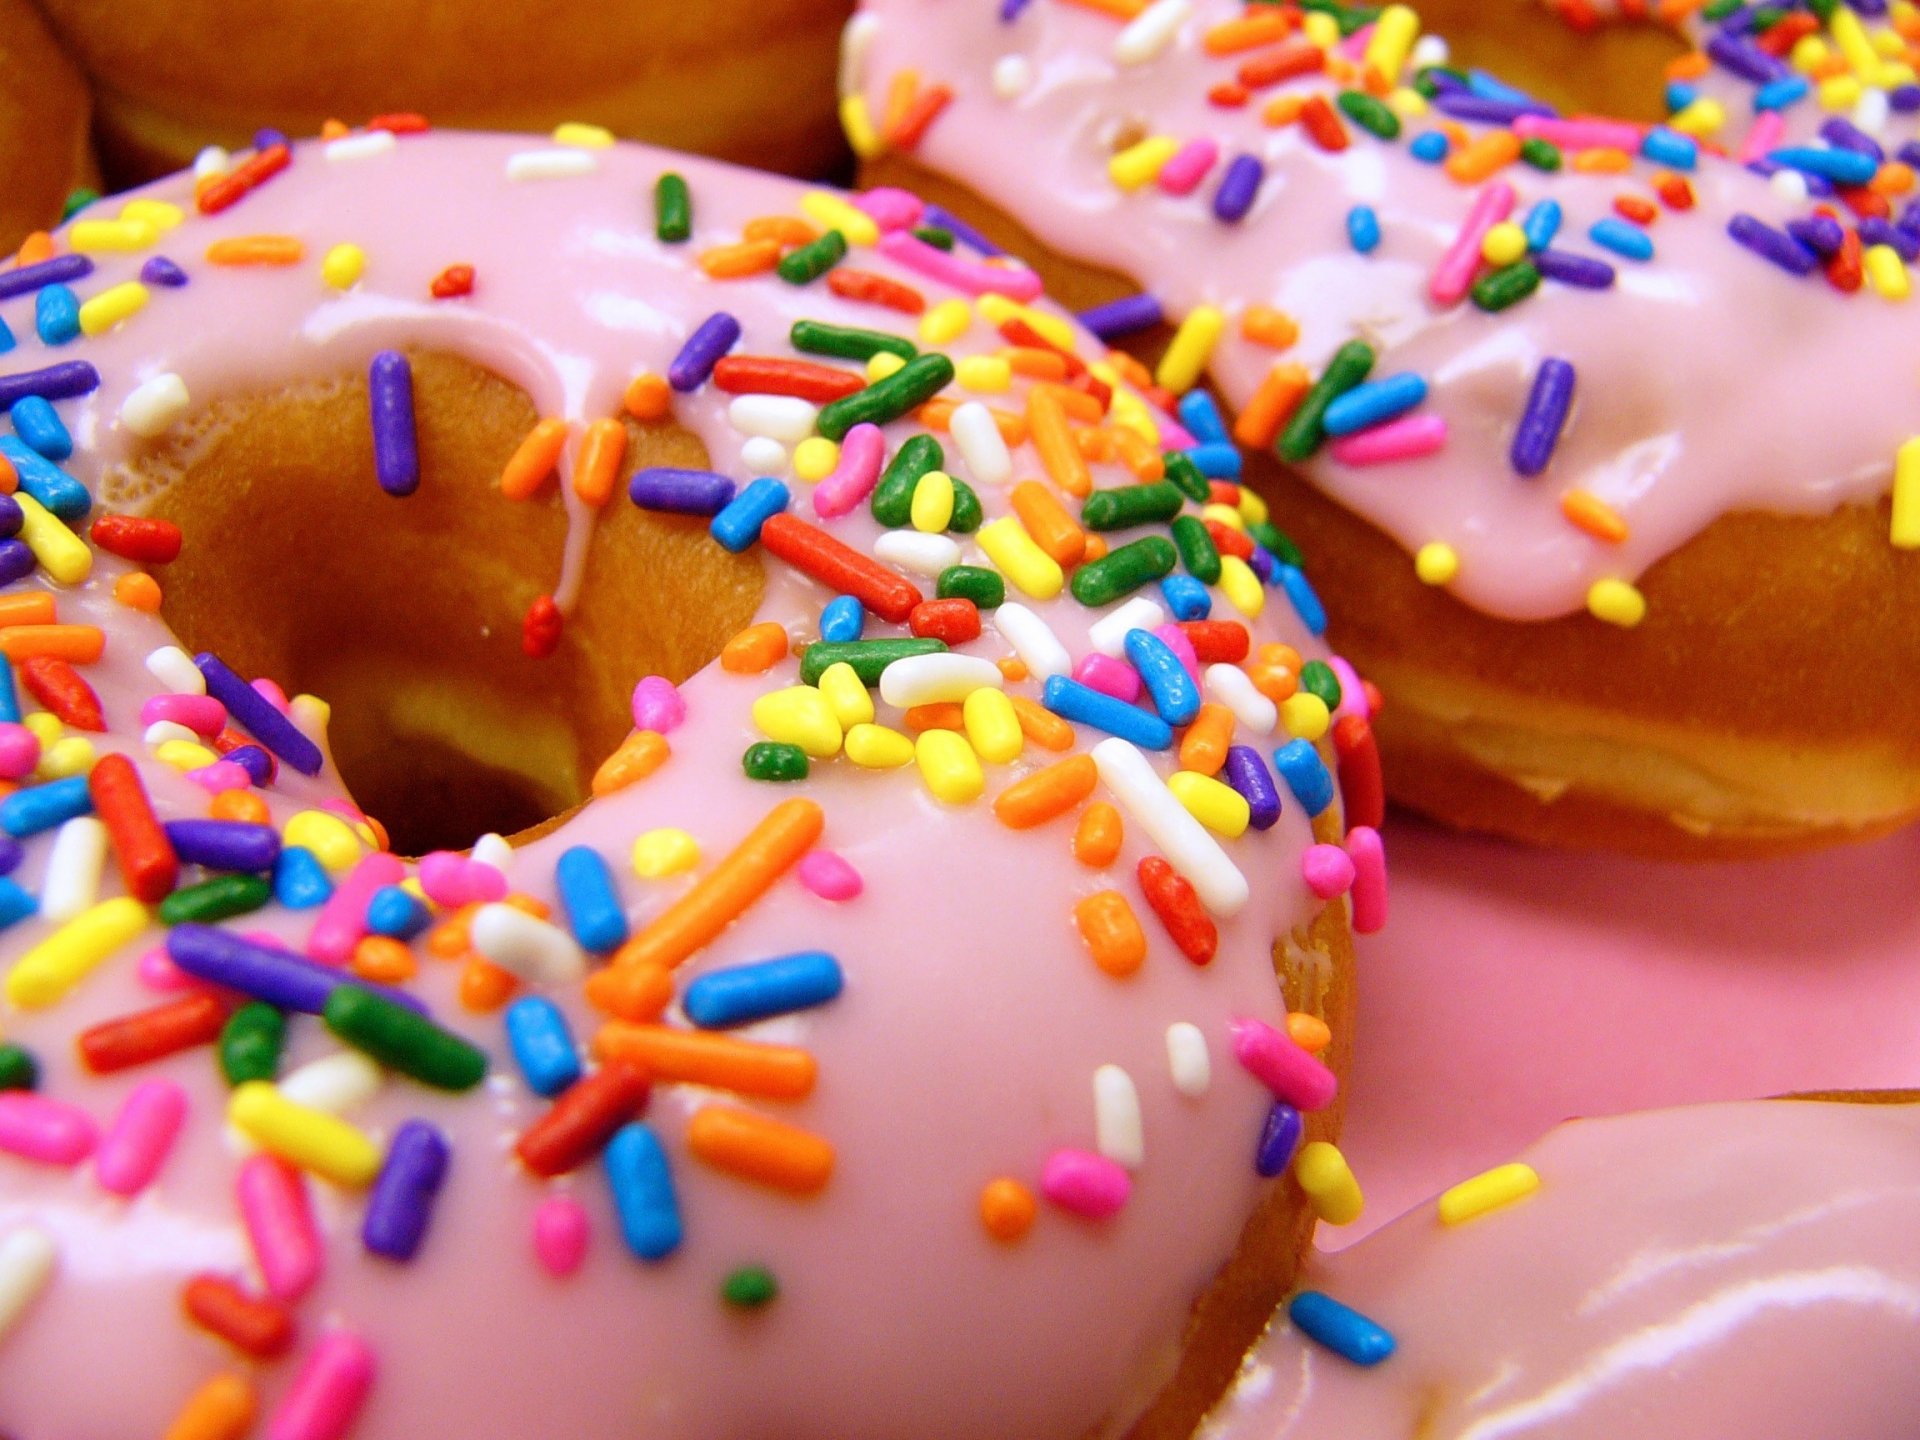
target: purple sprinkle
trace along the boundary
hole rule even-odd
[[[1813,216],[1790,220],[1785,228],[1792,237],[1820,256],[1827,257],[1838,252],[1844,242],[1844,231],[1838,221],[1828,216]]]
[[[730,478],[717,472],[667,467],[648,467],[635,472],[629,484],[629,494],[633,503],[643,509],[682,514],[709,516],[717,514],[733,497],[735,486]]]
[[[1285,1172],[1303,1136],[1304,1126],[1299,1110],[1283,1102],[1276,1101],[1268,1113],[1256,1152],[1255,1163],[1256,1173],[1269,1179]]]
[[[413,1119],[402,1124],[391,1141],[388,1153],[370,1192],[362,1230],[363,1243],[370,1252],[405,1262],[413,1259],[424,1239],[434,1201],[444,1182],[449,1164],[450,1146],[441,1131],[426,1121]]]
[[[672,388],[680,393],[694,390],[708,379],[716,363],[739,341],[742,331],[738,319],[725,312],[714,312],[690,335],[669,367],[667,377]]]
[[[11,874],[18,866],[24,857],[24,847],[18,839],[8,835],[0,835],[0,875]]]
[[[1892,112],[1902,114],[1910,114],[1920,111],[1920,84],[1908,83],[1897,86],[1888,93],[1889,104]],[[1913,147],[1913,142],[1908,142],[1908,146],[1904,146],[1903,150]]]
[[[253,150],[262,151],[278,146],[285,146],[290,143],[286,135],[278,129],[264,127],[256,132],[253,141]]]
[[[1510,452],[1511,464],[1517,473],[1530,478],[1539,475],[1551,460],[1569,413],[1575,387],[1576,371],[1567,360],[1550,357],[1543,360],[1535,375],[1526,406],[1515,433]]]
[[[1271,584],[1280,573],[1278,560],[1268,549],[1256,543],[1252,554],[1247,563],[1258,579],[1264,584]]]
[[[1707,47],[1707,54],[1717,65],[1758,86],[1788,76],[1791,72],[1787,65],[1744,38],[1723,31],[1710,38]]]
[[[1436,95],[1455,93],[1467,93],[1470,89],[1469,81],[1452,71],[1443,69],[1433,69],[1427,76],[1434,86]]]
[[[271,870],[280,853],[280,839],[277,831],[269,825],[214,819],[188,819],[165,822],[164,829],[180,861],[224,872],[257,873]]]
[[[265,786],[272,777],[273,761],[267,751],[257,745],[238,746],[222,755],[223,760],[237,765],[248,775],[255,786]]]
[[[1920,256],[1920,237],[1910,230],[1899,227],[1884,219],[1868,218],[1861,221],[1858,228],[1862,245],[1887,245],[1897,252],[1902,260],[1910,263]]]
[[[1234,158],[1227,167],[1213,201],[1214,214],[1222,222],[1230,224],[1239,222],[1251,209],[1264,176],[1264,165],[1252,155],[1242,154]]]
[[[411,367],[404,354],[387,349],[376,354],[369,365],[369,384],[376,476],[383,491],[398,498],[412,494],[418,488],[420,477]]]
[[[333,991],[346,982],[357,984],[420,1014],[426,1009],[416,997],[393,987],[355,980],[350,972],[251,941],[231,931],[190,923],[174,927],[167,935],[166,952],[176,967],[200,979],[292,1011],[320,1015]]]
[[[1536,252],[1531,259],[1544,279],[1581,288],[1604,289],[1614,285],[1616,273],[1612,265],[1595,257],[1548,249]]]
[[[1001,0],[999,11],[999,18],[1002,23],[1012,23],[1030,4],[1032,0]]]
[[[0,273],[0,301],[27,294],[54,283],[64,283],[83,278],[93,271],[94,263],[87,255],[64,254],[36,263]]]
[[[154,256],[147,260],[141,268],[140,277],[145,283],[165,288],[178,288],[188,284],[188,275],[178,264],[164,256]]]
[[[0,377],[0,409],[9,410],[21,399],[30,396],[39,396],[51,401],[77,397],[91,393],[100,386],[100,375],[93,365],[84,361],[66,361],[38,370]]]
[[[1007,252],[965,221],[940,207],[929,204],[923,214],[923,223],[948,231],[957,239],[988,258],[1004,256]]]
[[[324,760],[318,747],[284,715],[210,651],[195,655],[195,663],[204,677],[208,694],[225,705],[232,720],[256,737],[266,749],[299,772],[311,776],[319,774]]]
[[[1824,121],[1819,133],[1830,145],[1870,156],[1877,164],[1884,161],[1885,155],[1882,145],[1843,117],[1834,116]]]
[[[17,501],[10,495],[0,496],[0,538],[17,535],[23,523],[24,518],[22,510]]]
[[[1110,342],[1121,337],[1158,326],[1164,322],[1164,309],[1158,297],[1142,292],[1081,311],[1077,319],[1101,340]]]
[[[1246,799],[1250,808],[1249,824],[1255,831],[1265,831],[1276,823],[1281,813],[1281,798],[1271,772],[1257,748],[1245,745],[1232,745],[1228,751],[1223,769],[1224,781]]]
[[[18,539],[0,540],[0,586],[8,585],[33,573],[37,563],[36,558],[25,542]]]
[[[1824,177],[1810,172],[1797,171],[1810,197],[1819,198],[1830,198],[1835,194],[1833,184]],[[1769,157],[1761,157],[1747,163],[1745,168],[1754,174],[1770,178],[1790,168]]]
[[[1435,109],[1451,117],[1474,123],[1507,125],[1524,115],[1553,115],[1551,107],[1535,102],[1524,102],[1479,95],[1467,92],[1454,91],[1437,95],[1433,103]]]
[[[1727,224],[1728,233],[1736,242],[1794,275],[1803,277],[1818,265],[1818,257],[1813,251],[1790,235],[1767,225],[1750,214],[1740,213]]]

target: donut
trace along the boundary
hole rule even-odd
[[[1655,1440],[1721,1435],[1881,1440],[1907,1433],[1920,1406],[1910,1314],[1919,1291],[1920,1117],[1910,1094],[1807,1101],[1735,1102],[1567,1122],[1514,1162],[1467,1181],[1348,1250],[1314,1257],[1302,1290],[1249,1358],[1233,1390],[1199,1430],[1201,1440],[1383,1440],[1414,1435],[1433,1440],[1492,1434],[1577,1440],[1629,1433]]]
[[[638,145],[557,149],[542,137],[370,130],[240,157],[219,177],[177,177],[83,211],[42,270],[0,272],[17,325],[35,284],[73,289],[86,335],[12,357],[0,394],[49,398],[8,438],[24,538],[5,542],[6,762],[0,1131],[0,1429],[19,1440],[110,1434],[380,1440],[437,1432],[651,1437],[1186,1436],[1281,1298],[1317,1213],[1348,1203],[1351,1176],[1290,1173],[1297,1146],[1332,1140],[1351,1027],[1351,937],[1386,914],[1371,692],[1317,638],[1321,603],[1293,567],[1205,554],[1189,459],[1147,438],[1176,428],[1018,267],[981,262],[898,191],[849,196]],[[1280,671],[1310,688],[1276,704]]]
[[[226,0],[189,0],[132,13],[108,0],[48,0],[39,7],[94,84],[102,159],[122,183],[156,178],[187,166],[205,146],[248,146],[263,127],[309,137],[334,117],[421,112],[448,126],[538,131],[569,121],[599,124],[619,134],[803,175],[819,173],[845,156],[830,110],[837,38],[850,6],[843,0],[780,0],[772,6],[568,5],[532,4],[492,7],[480,20],[461,0],[352,1],[320,7],[243,7]]]
[[[1900,698],[1920,669],[1920,650],[1900,618],[1920,593],[1914,514],[1920,467],[1911,418],[1912,122],[1888,96],[1878,138],[1841,116],[1784,145],[1767,118],[1703,138],[1684,129],[1555,113],[1506,81],[1433,68],[1444,52],[1403,5],[1373,13],[1192,3],[1011,3],[995,16],[905,0],[872,0],[849,34],[857,60],[843,107],[874,182],[904,181],[1039,267],[1056,295],[1180,382],[1202,367],[1235,420],[1209,462],[1258,491],[1341,607],[1331,637],[1391,699],[1377,725],[1396,797],[1444,821],[1536,841],[1692,857],[1763,852],[1866,837],[1906,823],[1920,808],[1920,733]],[[1838,14],[1897,49],[1906,19],[1865,21],[1843,6]],[[1329,436],[1319,410],[1351,385]]]
[[[0,141],[0,249],[11,250],[31,232],[56,223],[71,191],[96,181],[88,135],[90,100],[85,80],[27,0],[0,0]]]

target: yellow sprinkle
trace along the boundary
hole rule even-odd
[[[35,770],[36,776],[46,780],[65,778],[85,774],[91,770],[97,753],[92,741],[80,736],[72,736],[61,740],[43,750]]]
[[[1503,266],[1515,263],[1528,253],[1529,244],[1526,234],[1520,226],[1510,221],[1504,221],[1491,226],[1482,241],[1482,256],[1490,265]]]
[[[1311,742],[1318,741],[1326,732],[1331,722],[1328,707],[1320,697],[1308,691],[1298,691],[1281,704],[1281,718],[1283,726],[1291,736]]]
[[[937,303],[922,316],[919,326],[919,337],[930,345],[943,346],[963,335],[971,324],[973,311],[966,301],[950,299]]]
[[[1243,486],[1240,490],[1238,509],[1239,514],[1247,526],[1265,523],[1270,517],[1269,507],[1265,499],[1249,486]]]
[[[292,816],[283,829],[283,842],[290,846],[299,846],[312,852],[326,870],[336,873],[350,868],[360,859],[363,847],[354,830],[339,816],[321,810],[306,810]]]
[[[342,243],[329,248],[320,266],[323,281],[331,288],[345,290],[357,283],[365,270],[366,258],[364,250],[356,244]]]
[[[1225,327],[1225,316],[1217,307],[1202,305],[1194,308],[1182,321],[1155,371],[1155,379],[1158,384],[1178,394],[1190,389],[1199,379]]]
[[[1136,191],[1156,179],[1160,172],[1179,150],[1179,142],[1171,136],[1158,135],[1148,137],[1114,155],[1109,162],[1109,174],[1114,184],[1124,191]]]
[[[807,482],[816,483],[830,475],[837,466],[839,451],[838,443],[821,436],[812,436],[800,441],[793,451],[793,463],[796,476]]]
[[[882,380],[902,369],[906,362],[902,357],[889,351],[882,351],[874,354],[869,360],[865,368],[870,383]]]
[[[1314,11],[1305,15],[1302,22],[1302,33],[1311,43],[1324,50],[1331,50],[1339,45],[1341,36],[1338,23],[1334,16],[1324,12]]]
[[[152,247],[159,238],[159,228],[148,219],[120,219],[116,220],[83,220],[75,222],[68,231],[68,244],[75,253],[132,252]]]
[[[1389,84],[1396,82],[1419,33],[1419,18],[1412,8],[1403,4],[1391,4],[1379,15],[1363,55],[1363,65],[1376,71]]]
[[[21,723],[34,735],[43,750],[55,743],[62,737],[63,727],[58,718],[47,712],[36,711],[26,715]]]
[[[990,763],[1005,764],[1019,757],[1024,745],[1024,733],[1012,702],[1001,689],[982,687],[971,692],[963,702],[962,713],[967,739],[980,758]]]
[[[1246,532],[1247,521],[1238,508],[1218,503],[1210,502],[1202,508],[1202,520],[1215,521],[1237,531]]]
[[[1911,277],[1899,253],[1887,244],[1875,244],[1865,248],[1862,257],[1862,265],[1865,276],[1876,292],[1886,299],[1895,301],[1907,299],[1911,290]]]
[[[1047,600],[1058,595],[1064,583],[1064,575],[1059,564],[1036,544],[1016,517],[1007,516],[984,525],[974,538],[987,557],[1018,590],[1032,598]]]
[[[1587,608],[1597,619],[1625,628],[1632,628],[1640,623],[1647,611],[1644,597],[1635,586],[1623,580],[1608,578],[1594,582],[1587,595]]]
[[[1899,60],[1905,53],[1905,43],[1902,37],[1891,28],[1885,28],[1874,32],[1870,38],[1876,53],[1883,59]]]
[[[179,206],[152,198],[131,199],[121,207],[118,218],[123,221],[149,224],[162,234],[172,230],[184,221],[185,213]]]
[[[202,768],[215,762],[220,758],[215,752],[204,746],[190,740],[176,739],[164,741],[153,749],[153,756],[157,761],[183,773]]]
[[[913,528],[923,533],[936,534],[944,532],[952,519],[955,497],[954,485],[950,476],[938,469],[926,473],[916,482],[910,504],[910,518]]]
[[[851,94],[841,98],[839,105],[839,117],[850,147],[858,158],[865,160],[877,159],[884,147],[878,132],[872,121],[870,110],[863,95]]]
[[[1818,35],[1806,35],[1796,42],[1789,53],[1789,61],[1794,68],[1804,73],[1809,73],[1825,64],[1832,52],[1824,38]]]
[[[289,1100],[269,1081],[249,1081],[237,1087],[229,1102],[228,1121],[263,1149],[294,1165],[342,1187],[363,1188],[376,1177],[382,1160],[381,1149],[367,1134],[351,1124],[324,1111]]]
[[[843,729],[826,697],[812,685],[798,685],[762,694],[752,704],[752,717],[755,724],[770,740],[799,746],[809,757],[825,760],[839,753],[843,739]]]
[[[1195,771],[1181,770],[1168,777],[1167,786],[1192,816],[1208,829],[1226,838],[1234,838],[1244,834],[1250,822],[1250,806],[1248,800],[1233,788],[1214,778]]]
[[[1336,1145],[1323,1141],[1312,1141],[1303,1146],[1295,1162],[1295,1178],[1307,1195],[1317,1216],[1324,1222],[1335,1225],[1346,1225],[1359,1218],[1363,1208],[1363,1195],[1346,1159]]]
[[[1424,583],[1435,586],[1447,585],[1458,575],[1461,560],[1453,546],[1441,541],[1432,541],[1421,546],[1414,557],[1417,577]]]
[[[436,911],[439,907],[426,894],[424,887],[416,876],[410,876],[399,882],[399,888],[405,891],[419,901],[431,911]]]
[[[1892,506],[1891,543],[1898,548],[1909,549],[1920,548],[1920,435],[1903,442],[1896,454],[1892,492]]]
[[[1540,1186],[1539,1176],[1533,1168],[1523,1163],[1511,1163],[1491,1169],[1454,1186],[1440,1196],[1437,1203],[1439,1218],[1444,1225],[1457,1225],[1534,1193]]]
[[[650,879],[663,878],[691,870],[699,863],[700,848],[693,836],[683,829],[664,827],[643,832],[634,843],[632,854],[632,867],[637,877]]]
[[[956,366],[956,380],[963,388],[980,393],[1003,393],[1011,387],[1012,374],[1009,362],[1001,357],[981,355],[961,359]]]
[[[855,726],[872,722],[876,713],[871,694],[851,664],[841,661],[830,666],[819,676],[818,687],[842,728],[849,730]]]
[[[853,726],[846,734],[844,748],[848,759],[858,766],[871,769],[895,769],[915,759],[915,746],[912,738],[903,733],[881,725],[866,723]]]
[[[1694,137],[1710,137],[1724,126],[1726,119],[1724,108],[1717,102],[1707,97],[1700,97],[1667,121],[1671,128]]]
[[[19,535],[32,551],[40,566],[59,583],[69,585],[79,584],[91,574],[92,552],[64,523],[47,511],[23,489],[13,495],[23,514]]]
[[[1880,56],[1859,16],[1845,6],[1834,6],[1827,28],[1842,56],[1862,79],[1871,79],[1879,68]]]
[[[135,939],[149,924],[148,910],[133,898],[122,896],[104,901],[78,915],[23,954],[6,978],[6,997],[21,1008],[42,1008],[58,1001],[114,953]]]
[[[1387,98],[1388,107],[1403,120],[1414,120],[1426,116],[1431,108],[1427,98],[1415,90],[1403,86],[1393,90]]]
[[[877,224],[871,217],[838,195],[821,189],[805,192],[800,201],[800,207],[806,215],[824,227],[838,229],[850,245],[871,246],[880,238]]]
[[[978,298],[976,305],[980,316],[995,328],[1017,319],[1026,324],[1050,343],[1071,353],[1077,349],[1077,337],[1070,323],[1060,316],[1049,314],[1018,303],[1003,295],[987,294]]]
[[[1145,402],[1137,395],[1119,385],[1110,367],[1102,365],[1090,365],[1088,370],[1104,383],[1113,387],[1110,415],[1115,424],[1139,434],[1149,445],[1159,448],[1160,430]]]
[[[1220,589],[1230,603],[1248,619],[1257,618],[1262,612],[1265,602],[1265,591],[1258,577],[1246,563],[1236,556],[1222,555],[1221,562]]]
[[[1857,104],[1864,92],[1864,86],[1856,76],[1842,75],[1830,78],[1820,83],[1816,91],[1816,98],[1822,108],[1831,112],[1847,111]]]
[[[929,729],[920,734],[915,745],[915,757],[927,788],[940,800],[949,804],[968,804],[983,794],[985,780],[978,758],[964,735],[946,729]]]
[[[148,287],[139,281],[127,281],[102,291],[81,304],[77,313],[82,334],[93,336],[102,334],[146,307],[150,297]]]
[[[304,692],[292,697],[289,703],[289,717],[298,729],[312,737],[323,736],[330,725],[331,705],[319,697]]]
[[[614,144],[615,138],[611,131],[602,126],[580,122],[563,122],[553,129],[552,138],[556,143],[577,148],[594,149],[610,148]]]

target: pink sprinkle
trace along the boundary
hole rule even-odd
[[[376,1364],[372,1350],[358,1337],[341,1329],[324,1336],[315,1346],[267,1425],[266,1440],[341,1440],[353,1425],[375,1380]]]
[[[636,729],[653,731],[665,735],[683,723],[687,714],[686,702],[676,686],[663,676],[649,675],[637,683],[632,696],[632,717]]]
[[[252,781],[249,772],[236,762],[223,760],[186,772],[186,778],[211,793],[216,794],[251,787]]]
[[[128,1197],[138,1193],[151,1183],[167,1159],[185,1121],[189,1106],[187,1091],[174,1080],[156,1079],[142,1082],[131,1092],[100,1143],[95,1162],[98,1184],[111,1193]]]
[[[876,425],[864,422],[852,427],[843,438],[835,470],[821,481],[814,491],[812,499],[816,514],[822,518],[836,518],[849,512],[871,492],[879,476],[885,448],[883,434]]]
[[[41,746],[36,736],[22,725],[11,722],[0,722],[0,778],[11,781],[25,778],[38,764]]]
[[[591,1237],[591,1223],[585,1207],[571,1195],[557,1194],[542,1201],[534,1215],[533,1242],[536,1256],[543,1268],[556,1277],[563,1278],[574,1273],[585,1260]]]
[[[1322,1110],[1334,1100],[1339,1084],[1328,1068],[1283,1032],[1253,1018],[1231,1021],[1232,1044],[1237,1061],[1279,1099],[1303,1112]]]
[[[290,701],[282,688],[275,682],[270,679],[263,677],[252,681],[252,688],[278,710],[285,714],[290,710]]]
[[[262,1154],[249,1157],[240,1167],[236,1181],[237,1203],[267,1290],[274,1297],[292,1303],[301,1298],[318,1281],[323,1265],[322,1241],[313,1221],[305,1179],[295,1169],[276,1157]]]
[[[180,724],[205,738],[217,735],[226,723],[227,715],[225,706],[211,695],[169,694],[152,697],[143,704],[140,713],[140,724],[144,727],[165,721]]]
[[[1517,117],[1510,128],[1521,138],[1542,138],[1564,150],[1618,149],[1635,155],[1643,141],[1644,127],[1629,122],[1592,118],[1562,118],[1529,114]]]
[[[1505,181],[1494,181],[1482,189],[1476,198],[1465,221],[1437,265],[1429,285],[1429,296],[1440,306],[1453,306],[1465,297],[1482,259],[1482,245],[1487,231],[1510,215],[1517,200],[1513,187]]]
[[[470,904],[491,902],[503,898],[506,892],[505,877],[497,869],[456,852],[435,850],[419,861],[418,875],[423,891],[435,904],[454,909]]]
[[[1780,146],[1785,134],[1784,114],[1778,110],[1766,110],[1757,115],[1745,135],[1738,154],[1739,163],[1745,164],[1761,158]]]
[[[365,824],[367,820],[366,814],[343,797],[336,796],[320,799],[317,807],[339,816],[350,825],[356,828]]]
[[[1343,657],[1336,655],[1330,657],[1328,662],[1340,683],[1341,691],[1341,701],[1334,713],[1336,718],[1351,715],[1370,720],[1371,716],[1366,689],[1360,676]]]
[[[896,231],[882,236],[875,247],[878,252],[907,268],[950,287],[971,294],[1002,294],[1018,301],[1030,301],[1039,297],[1042,288],[1040,277],[1034,272],[1023,267],[987,263],[944,252],[903,231]]]
[[[335,966],[344,965],[351,956],[355,946],[366,934],[366,910],[373,893],[384,886],[398,884],[405,878],[405,865],[390,852],[376,851],[365,855],[324,904],[307,940],[306,953],[316,959]]]
[[[1102,1219],[1112,1216],[1124,1206],[1130,1195],[1131,1179],[1124,1167],[1102,1155],[1081,1150],[1063,1148],[1054,1152],[1044,1163],[1041,1178],[1041,1192],[1052,1203],[1084,1218]]]
[[[1370,827],[1357,826],[1350,830],[1346,838],[1346,847],[1354,868],[1352,896],[1352,924],[1356,933],[1369,934],[1379,931],[1386,924],[1388,905],[1388,880],[1384,848],[1379,832]]]
[[[1346,850],[1334,844],[1314,844],[1301,857],[1303,879],[1314,895],[1324,902],[1347,892],[1354,880],[1355,867]]]
[[[90,1115],[74,1106],[26,1091],[0,1091],[0,1150],[44,1165],[75,1166],[92,1154],[98,1141],[98,1128]]]
[[[1211,169],[1218,159],[1219,147],[1215,141],[1204,137],[1191,140],[1181,147],[1160,171],[1156,181],[1164,192],[1177,196],[1185,196],[1191,193]]]
[[[149,990],[164,993],[175,993],[191,989],[200,982],[175,966],[163,947],[156,947],[141,955],[136,965],[136,974],[140,983]]]
[[[1163,414],[1155,417],[1155,423],[1160,433],[1162,450],[1181,450],[1194,448],[1201,442],[1174,419]]]
[[[1429,455],[1443,448],[1448,438],[1447,422],[1443,416],[1428,414],[1406,416],[1335,440],[1329,445],[1329,454],[1339,463],[1359,467],[1390,463]]]
[[[853,865],[838,853],[823,848],[815,848],[807,853],[798,864],[797,873],[801,883],[807,890],[823,899],[841,901],[853,899],[862,893],[864,885],[861,875]]]
[[[854,205],[872,218],[881,231],[905,230],[918,223],[924,212],[924,202],[909,191],[895,187],[878,187],[853,196]]]
[[[1198,685],[1201,680],[1200,661],[1186,632],[1180,625],[1169,623],[1155,628],[1152,633],[1172,650],[1188,673]]]
[[[1072,678],[1094,690],[1130,704],[1136,702],[1141,694],[1142,682],[1138,672],[1126,662],[1094,651],[1087,655],[1075,666]]]

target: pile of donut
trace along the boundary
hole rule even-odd
[[[424,1434],[794,1440],[1753,1435],[1899,1437],[1920,1417],[1920,1114],[1908,1093],[1826,1095],[1575,1122],[1337,1256],[1312,1251],[1314,1228],[1358,1219],[1363,1186],[1337,1145],[1361,937],[1387,924],[1386,801],[1522,841],[1712,860],[1873,837],[1920,812],[1920,640],[1920,377],[1908,297],[1920,249],[1920,7],[1906,0],[1362,7],[1329,0],[880,0],[490,17],[438,0],[245,16],[218,0],[131,14],[88,0],[0,2],[0,443],[0,1437],[377,1440]]]

